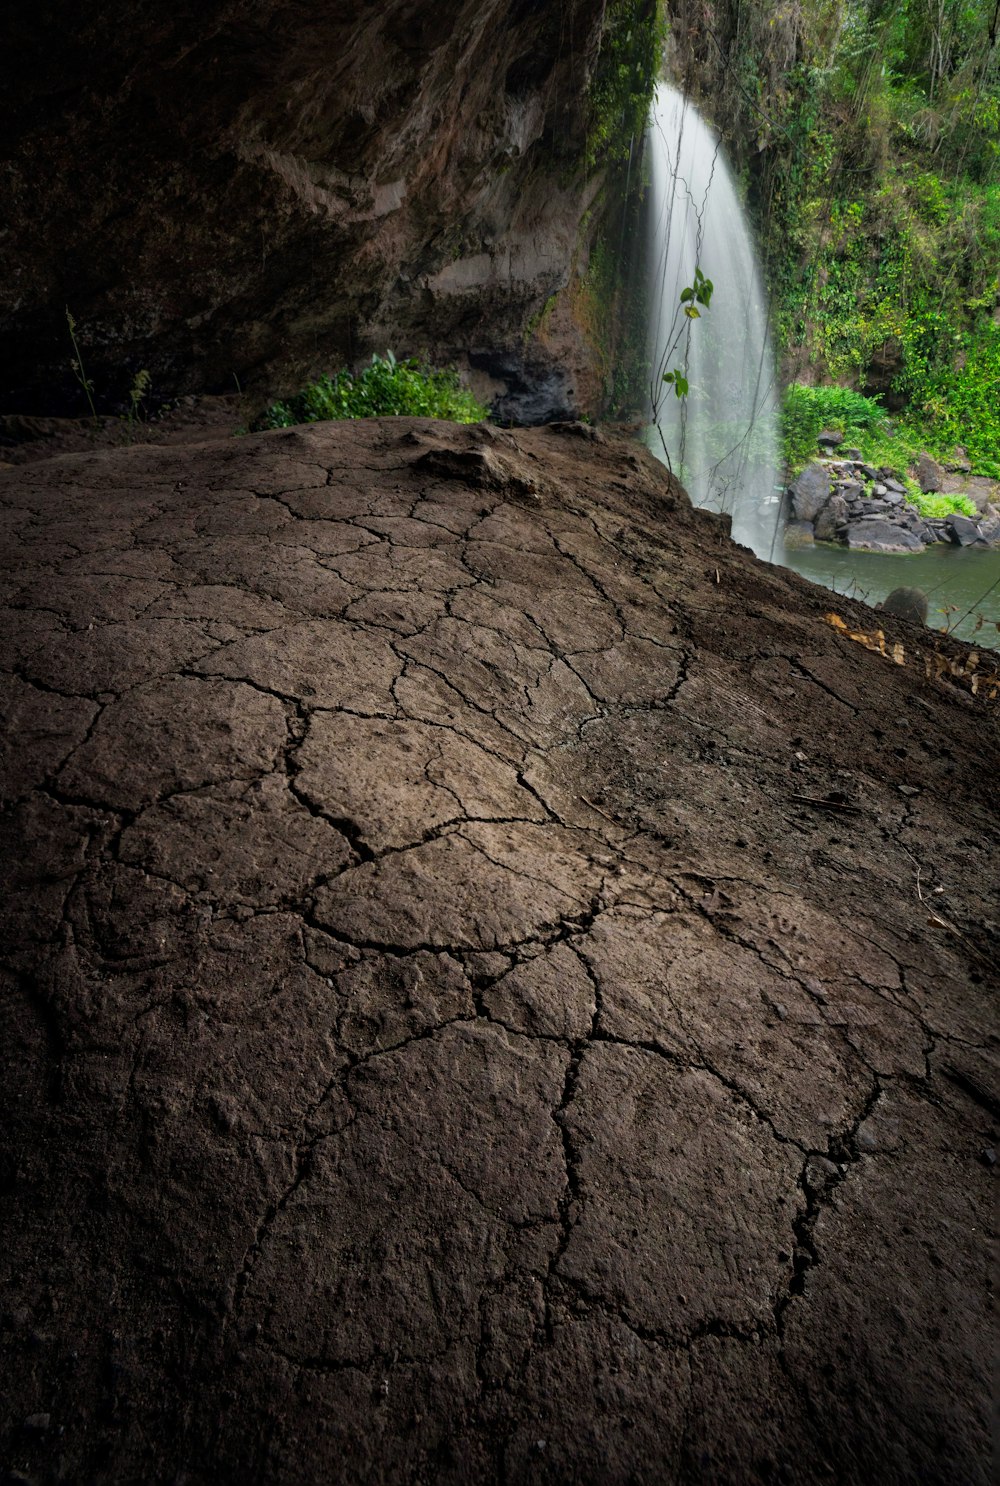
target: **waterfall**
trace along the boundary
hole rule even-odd
[[[651,411],[646,441],[654,454],[673,469],[695,504],[732,515],[734,537],[765,558],[780,557],[777,414],[778,402],[766,302],[745,216],[718,139],[687,99],[673,88],[661,83],[654,98],[647,139],[650,166],[648,267],[650,316]],[[680,294],[694,282],[696,267],[715,285],[707,308],[695,304],[699,318],[686,316]],[[678,368],[687,380],[688,392],[680,399],[662,375]]]

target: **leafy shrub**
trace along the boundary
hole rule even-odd
[[[956,334],[953,339],[955,351],[953,364],[930,369],[913,390],[913,400],[934,440],[944,449],[958,442],[965,448],[977,473],[1000,479],[1000,325],[988,320],[975,332]]]
[[[660,67],[664,28],[660,7],[656,0],[610,0],[606,8],[599,55],[589,89],[588,165],[628,160],[633,142],[641,139]]]
[[[358,374],[345,370],[322,377],[291,398],[273,404],[253,423],[256,431],[318,421],[400,415],[428,417],[463,423],[483,422],[489,411],[461,384],[455,369],[435,370],[413,358],[399,362],[390,350],[385,357],[373,354],[371,364]]]
[[[886,413],[879,402],[846,388],[831,386],[808,387],[800,384],[790,384],[785,393],[782,414],[782,431],[786,464],[794,470],[816,456],[818,435],[825,428],[834,428],[843,433],[845,443],[862,447],[886,436],[888,432]]]
[[[910,496],[911,501],[924,517],[942,518],[952,514],[959,514],[972,518],[977,514],[975,505],[968,497],[961,494],[925,493],[920,492]]]

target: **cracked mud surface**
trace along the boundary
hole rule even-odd
[[[998,1132],[996,714],[980,701],[853,644],[821,621],[830,596],[735,549],[635,446],[572,429],[502,432],[399,420],[292,430],[211,447],[97,452],[1,472],[3,709],[2,1254],[0,1460],[10,1480],[46,1482],[986,1482],[989,1472],[991,1222]],[[843,601],[845,619],[872,627],[871,612]],[[906,647],[920,637],[886,615]]]

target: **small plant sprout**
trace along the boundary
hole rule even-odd
[[[706,310],[710,305],[714,287],[712,280],[706,277],[700,267],[695,266],[693,283],[683,289],[678,300],[687,320],[693,320],[701,317],[700,305]],[[665,384],[672,387],[677,398],[684,398],[689,393],[689,381],[685,373],[686,368],[676,367],[663,373],[662,380]],[[677,348],[685,324],[681,321],[681,327],[674,336],[672,343],[667,352],[668,355]]]
[[[66,319],[74,355],[70,363],[74,376],[86,396],[95,428],[99,422],[93,398],[94,384],[86,375],[82,361],[82,356],[76,335],[76,320],[66,305],[65,310]]]
[[[695,270],[694,283],[683,290],[680,296],[680,301],[684,308],[684,314],[690,319],[700,318],[699,304],[707,309],[710,305],[712,295],[714,288],[713,282],[705,276],[700,268],[696,266]]]
[[[151,377],[148,370],[144,369],[136,373],[129,391],[129,405],[124,417],[126,425],[126,441],[131,444],[137,422],[144,421],[142,415],[142,404],[148,393],[151,385]]]

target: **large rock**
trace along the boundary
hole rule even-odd
[[[928,493],[941,491],[945,480],[945,473],[941,466],[926,452],[922,452],[917,459],[914,469],[914,476],[923,492]]]
[[[848,522],[848,509],[846,500],[839,494],[834,494],[815,520],[815,536],[817,540],[830,542],[836,540]]]
[[[806,466],[797,477],[792,486],[792,508],[795,519],[802,521],[813,521],[826,503],[830,495],[832,487],[828,468],[822,464],[814,462]]]
[[[7,563],[0,627],[0,1219],[0,1461],[10,1482],[377,1486],[704,1482],[821,1486],[989,1479],[992,1342],[985,1240],[994,1217],[998,961],[988,920],[1000,833],[991,781],[1000,771],[983,661],[975,697],[961,677],[969,649],[940,635],[933,681],[912,626],[759,562],[688,502],[641,446],[568,428],[510,434],[401,419],[290,430],[192,449],[135,447],[0,471],[0,519]],[[904,665],[849,639],[844,628],[904,645]],[[934,913],[917,911],[913,860]]]
[[[971,545],[979,539],[981,535],[979,525],[973,520],[958,513],[951,513],[945,520],[945,527],[951,541],[955,544],[963,547]]]
[[[924,545],[919,536],[899,525],[876,517],[869,517],[850,523],[847,535],[848,545],[852,548],[879,552],[913,552],[923,550]]]
[[[972,501],[979,513],[983,514],[988,506],[1000,500],[1000,482],[989,477],[966,474],[954,474],[948,473],[945,478],[942,489],[947,493],[964,495]]]
[[[1000,545],[1000,511],[992,505],[988,505],[979,523],[980,535],[980,540],[990,546]]]
[[[814,524],[808,521],[800,520],[787,523],[784,533],[784,544],[787,550],[795,550],[810,546],[814,543],[816,534]]]
[[[837,482],[837,490],[848,502],[861,499],[865,488],[862,483],[853,479],[842,479]]]
[[[73,312],[84,367],[99,401],[123,399],[137,370],[149,370],[154,395],[286,383],[392,348],[449,358],[468,350],[507,354],[512,380],[551,380],[551,366],[527,367],[517,356],[527,322],[568,279],[579,224],[601,181],[582,177],[590,107],[588,93],[606,9],[603,0],[567,0],[562,4],[342,0],[339,4],[290,7],[279,0],[239,0],[196,6],[156,0],[139,7],[116,0],[90,7],[54,0],[43,16],[26,6],[5,20],[3,110],[4,161],[0,243],[0,412],[88,411],[76,377],[65,306]],[[561,388],[549,389],[548,408],[572,405],[573,372]]]

